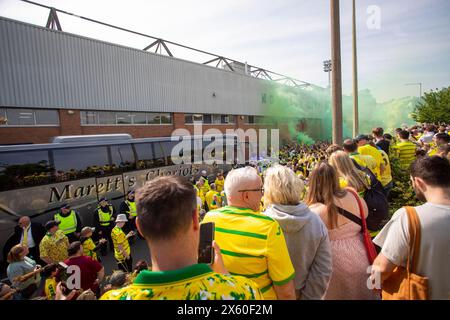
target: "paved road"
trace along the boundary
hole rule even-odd
[[[133,261],[133,266],[140,260],[144,260],[150,263],[150,252],[147,245],[145,241],[141,239],[137,239],[137,241],[133,244],[131,244],[131,254]],[[111,274],[113,270],[117,270],[117,263],[114,257],[113,252],[109,252],[107,256],[101,257],[103,266],[105,267],[105,275],[107,276]]]

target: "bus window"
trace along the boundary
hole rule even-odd
[[[157,167],[161,167],[166,165],[166,163],[164,155],[160,142],[154,142],[152,143],[155,157],[154,156],[155,162],[155,166]]]
[[[156,162],[155,164],[154,157],[153,144],[151,143],[135,143],[134,146],[137,156],[137,169],[148,169],[156,167]]]
[[[97,146],[95,147],[83,147],[77,148],[55,149],[53,151],[53,155],[57,179],[57,180],[61,181],[77,179],[94,176],[111,172],[115,169],[109,165],[107,146]]]
[[[165,142],[161,142],[161,146],[162,146],[167,163],[167,165],[174,165],[174,160],[176,164],[177,163],[180,163],[180,159],[181,160],[179,155],[176,155],[176,159],[172,159],[172,150],[174,146],[179,142],[175,141],[163,141]]]
[[[223,140],[222,141],[222,146],[211,149],[212,146],[207,149],[209,150],[204,150],[211,144],[215,143],[215,138],[212,138],[210,141],[205,139],[202,143],[203,144],[203,148],[202,152],[203,156],[203,160],[204,162],[208,161],[208,163],[212,163],[212,162],[217,160],[218,158],[221,162],[222,161],[221,156],[222,156]],[[218,151],[218,154],[216,154],[216,151]]]
[[[192,163],[198,164],[203,163],[203,143],[202,139],[201,139],[195,138],[197,139],[191,140],[192,151],[192,155],[191,160],[192,158]]]
[[[0,189],[7,190],[20,187],[25,187],[49,183],[51,179],[51,169],[49,162],[48,150],[37,150],[35,151],[32,150],[28,151],[4,152],[0,153]]]
[[[130,171],[136,169],[136,162],[133,150],[131,144],[125,144],[121,145],[114,145],[110,146],[112,163],[115,168],[119,168],[121,172],[122,171]]]

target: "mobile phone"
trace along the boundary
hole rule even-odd
[[[212,243],[214,239],[215,227],[214,222],[207,222],[209,223],[204,223],[200,225],[200,236],[198,256],[198,263],[212,264],[214,261],[214,249]]]

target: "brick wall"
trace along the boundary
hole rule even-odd
[[[168,125],[148,125],[126,126],[117,125],[105,126],[82,126],[80,120],[80,110],[75,110],[59,109],[60,127],[0,127],[0,144],[33,143],[48,143],[52,137],[60,135],[77,135],[100,134],[125,133],[131,134],[133,138],[157,137],[164,136],[170,136],[176,128],[182,128],[187,129],[192,135],[194,132],[194,126],[184,124],[185,118],[184,113],[173,113],[173,123]],[[244,124],[244,117],[236,116],[236,124],[224,125],[202,125],[203,132],[209,129],[217,129],[224,133],[229,129],[235,129],[240,128],[246,130],[252,128],[267,128],[268,126],[248,124]]]
[[[48,143],[50,138],[56,136],[60,135],[60,127],[0,127],[0,144],[7,144],[30,143]]]

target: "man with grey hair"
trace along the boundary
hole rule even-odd
[[[256,169],[247,167],[231,170],[225,180],[224,187],[228,205],[213,211],[208,212],[202,223],[215,222],[215,239],[221,249],[225,266],[231,274],[243,276],[250,278],[257,283],[265,299],[296,299],[293,281],[295,274],[286,244],[284,236],[279,224],[273,219],[260,213],[260,205],[263,192],[263,183]]]
[[[43,265],[46,263],[40,259],[39,244],[44,236],[46,232],[43,226],[39,223],[31,222],[31,218],[27,216],[23,216],[18,220],[18,224],[14,230],[14,234],[10,238],[5,245],[4,250],[7,254],[13,246],[17,244],[21,244],[28,247],[29,251],[28,257],[29,256],[39,264]]]

